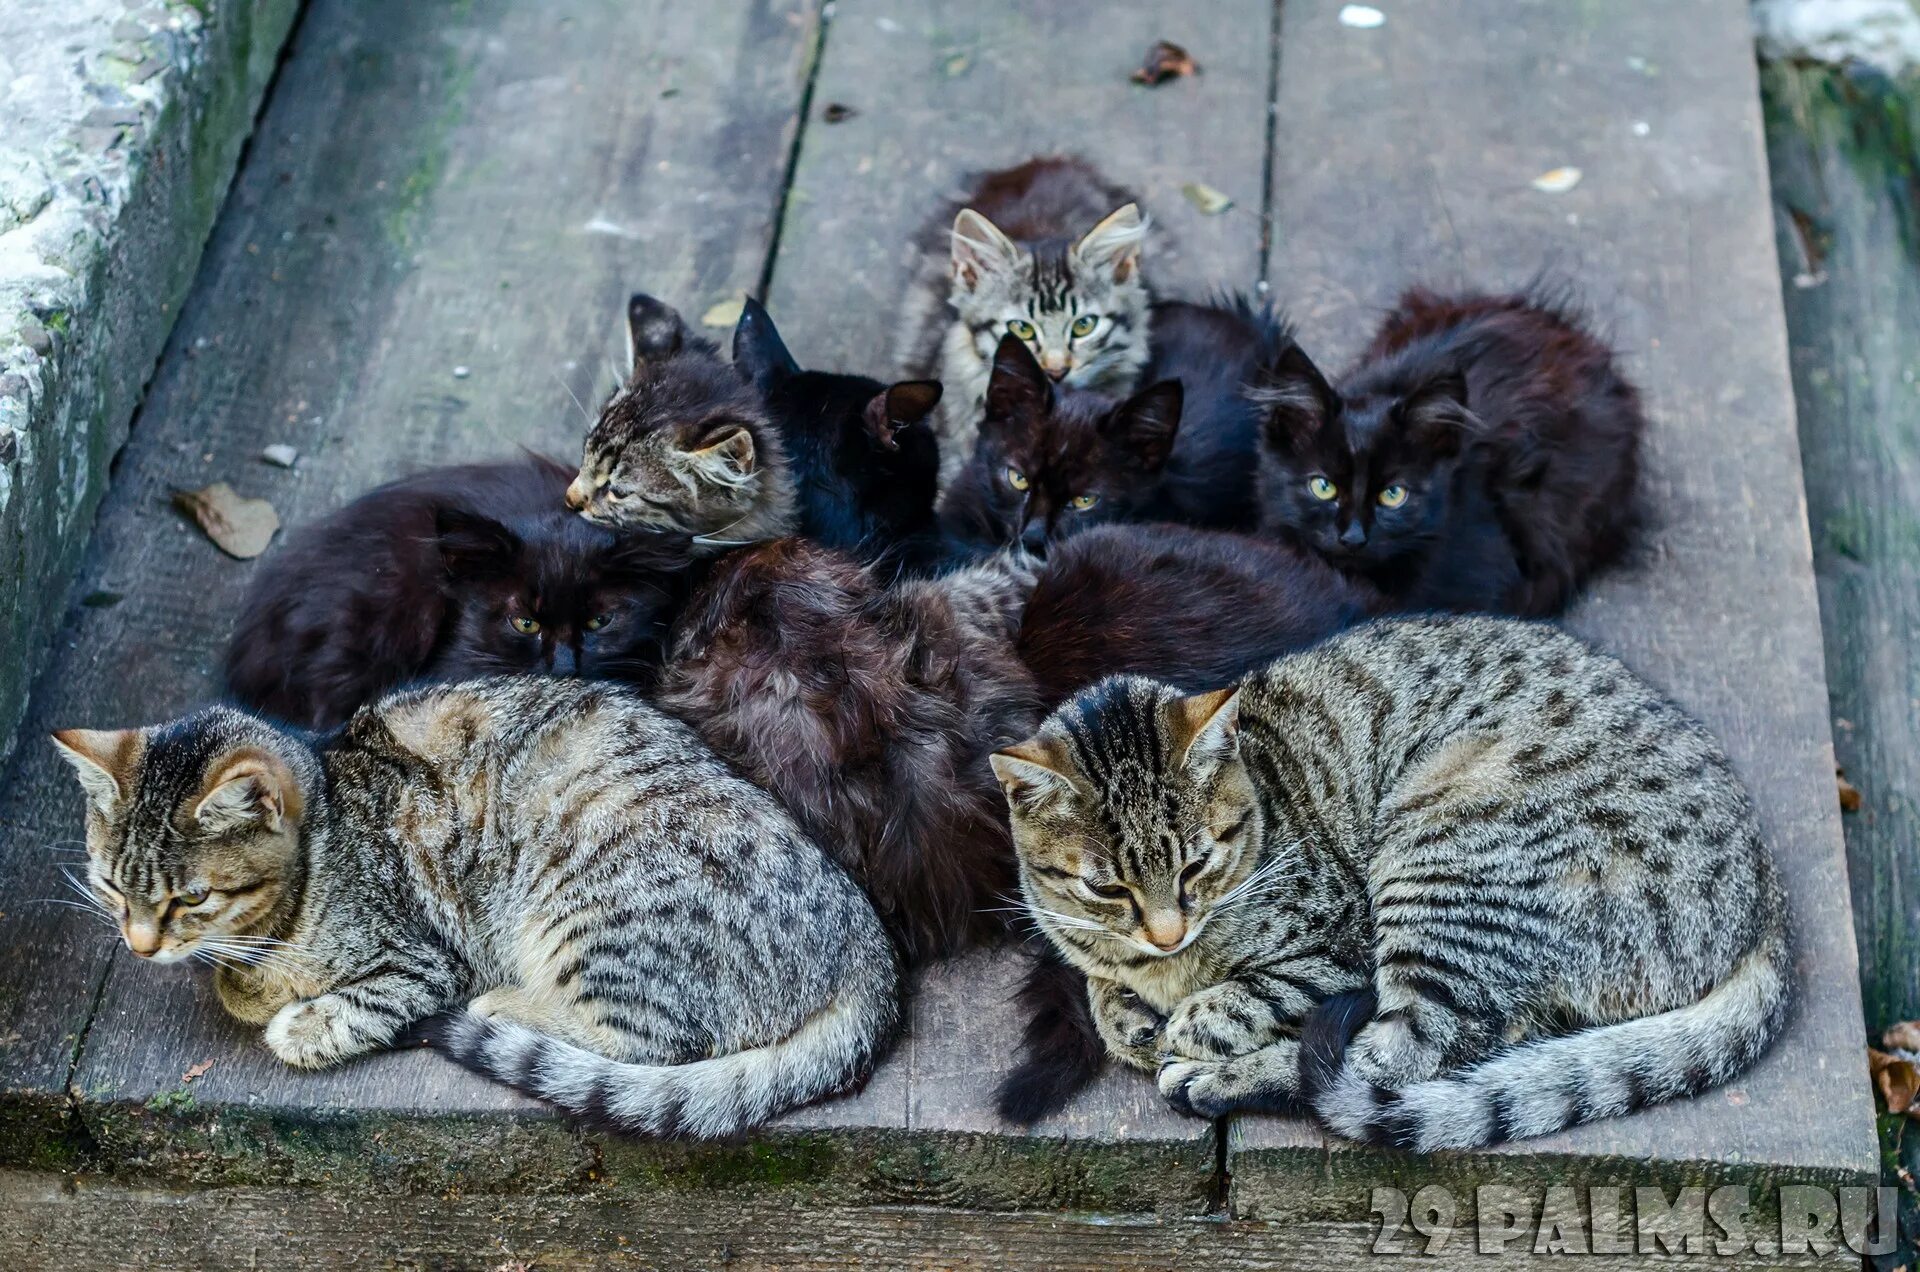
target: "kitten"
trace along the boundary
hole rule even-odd
[[[956,477],[970,455],[997,346],[1006,334],[1024,343],[1051,380],[1119,395],[1131,392],[1147,358],[1146,313],[1150,298],[1140,268],[1147,223],[1133,197],[1081,159],[1054,155],[981,176],[962,205],[948,208],[926,228],[916,249],[920,262],[906,305],[902,362],[910,375],[938,378],[948,389],[938,417],[942,489]]]
[[[869,561],[882,557],[913,568],[927,568],[941,555],[934,503],[939,464],[938,445],[927,421],[943,395],[939,381],[915,380],[888,385],[860,376],[800,370],[763,307],[748,298],[733,336],[734,367],[756,387],[779,431],[793,478],[797,510],[796,533],[828,547],[846,549]]]
[[[1610,352],[1564,307],[1523,296],[1441,296],[1415,289],[1402,297],[1354,368],[1333,387],[1296,346],[1274,361],[1253,399],[1267,409],[1260,473],[1263,528],[1320,552],[1345,570],[1365,576],[1407,609],[1443,608],[1548,615],[1561,610],[1590,573],[1617,557],[1630,533],[1639,441],[1647,426],[1636,389],[1620,373]]]
[[[896,1025],[897,970],[882,928],[858,889],[765,793],[731,772],[689,732],[619,687],[521,676],[402,692],[356,714],[341,732],[316,740],[220,706],[153,729],[56,733],[87,795],[88,885],[136,955],[156,962],[209,961],[222,1003],[288,1065],[315,1069],[390,1044],[408,1025],[464,1004],[440,1036],[453,1058],[530,1094],[634,1132],[726,1136],[861,1081]]]
[[[666,535],[619,536],[568,514],[561,499],[571,473],[549,459],[530,455],[521,460],[429,470],[375,489],[319,522],[300,528],[258,566],[224,659],[228,690],[248,708],[304,727],[330,727],[385,690],[422,676],[440,679],[523,671],[647,681],[662,660],[668,623],[687,593],[695,559],[686,538]]]
[[[932,581],[906,581],[887,589],[855,557],[789,538],[724,559],[682,616],[656,701],[693,726],[716,751],[776,797],[865,887],[907,957],[916,962],[943,956],[999,933],[1004,925],[990,913],[1012,889],[1012,853],[1002,801],[985,756],[1036,728],[1041,713],[1011,640],[1031,579],[1018,561],[994,561]]]
[[[1303,1096],[1336,1133],[1420,1151],[1488,1146],[1700,1092],[1744,1072],[1780,1032],[1790,1008],[1792,969],[1785,901],[1744,789],[1711,735],[1616,662],[1547,627],[1483,617],[1381,623],[1344,635],[1221,690],[1190,697],[1148,679],[1118,678],[1092,688],[1056,713],[1034,738],[993,758],[1008,795],[1024,893],[1035,919],[1064,956],[1089,974],[1091,1010],[1114,1055],[1152,1072],[1174,1106],[1204,1116],[1288,1108]],[[1370,984],[1376,1011],[1338,1059],[1303,1069],[1300,1027],[1319,1001]]]
[[[709,552],[792,533],[796,517],[793,481],[780,436],[754,389],[720,355],[716,345],[688,329],[678,313],[653,297],[638,293],[629,300],[628,315],[632,369],[627,381],[608,398],[586,439],[578,475],[566,491],[566,502],[588,520],[610,528],[667,530],[696,536],[696,545]]]

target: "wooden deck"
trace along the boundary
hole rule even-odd
[[[162,720],[213,694],[217,654],[250,568],[222,557],[167,509],[168,489],[226,479],[298,522],[407,467],[534,446],[571,454],[620,347],[621,301],[636,287],[673,299],[692,318],[741,291],[761,291],[801,361],[877,371],[891,348],[910,230],[966,169],[1060,147],[1084,153],[1141,190],[1166,237],[1148,266],[1165,291],[1265,285],[1294,312],[1316,357],[1339,360],[1404,282],[1521,284],[1544,267],[1578,282],[1647,391],[1652,413],[1648,546],[1572,619],[1710,722],[1753,788],[1793,898],[1805,995],[1788,1035],[1746,1082],[1696,1101],[1483,1155],[1419,1160],[1334,1146],[1305,1124],[1256,1117],[1215,1125],[1172,1115],[1144,1080],[1115,1073],[1055,1123],[1021,1133],[994,1118],[987,1096],[1017,1037],[1006,963],[979,958],[924,978],[907,1040],[861,1096],[804,1112],[749,1144],[706,1146],[620,1141],[581,1131],[424,1053],[388,1055],[319,1076],[290,1073],[221,1014],[205,980],[137,963],[57,898],[80,831],[77,796],[49,750],[28,736],[0,785],[0,1168],[0,1238],[16,1267],[117,1265],[451,1267],[1002,1262],[1022,1266],[1352,1264],[1368,1257],[1371,1188],[1445,1182],[1470,1216],[1474,1184],[1753,1182],[1846,1183],[1869,1180],[1876,1163],[1816,605],[1752,58],[1743,0],[1393,0],[1379,30],[1342,26],[1337,0],[1198,0],[1180,7],[1030,0],[734,3],[312,0],[117,474],[29,728]],[[1159,37],[1187,45],[1204,73],[1147,91],[1126,76]],[[1179,192],[1190,181],[1224,190],[1235,207],[1206,217]],[[1570,193],[1536,192],[1530,179],[1565,164],[1585,173]],[[256,460],[275,441],[303,452],[292,473]],[[1471,1260],[1467,1229],[1446,1254]]]

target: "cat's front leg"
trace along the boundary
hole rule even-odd
[[[1172,1057],[1201,1060],[1220,1060],[1252,1053],[1281,1038],[1298,1018],[1283,1019],[1277,1006],[1241,982],[1227,981],[1199,991],[1179,1003],[1168,1018],[1164,1034],[1164,1051]]]
[[[276,1012],[263,1031],[266,1044],[285,1064],[301,1068],[320,1068],[390,1044],[403,1028],[452,1004],[452,984],[424,969],[388,972],[349,982],[316,997],[291,1002]]]
[[[1160,1040],[1164,1019],[1132,991],[1115,981],[1095,976],[1088,976],[1089,1001],[1096,1027],[1110,1054],[1131,1066],[1150,1073],[1156,1071],[1160,1062]]]

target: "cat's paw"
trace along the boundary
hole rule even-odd
[[[369,1044],[358,1035],[349,1019],[356,1011],[343,1000],[330,994],[294,1002],[280,1009],[267,1024],[264,1033],[265,1044],[286,1064],[300,1068],[322,1068],[367,1049]]]
[[[1161,1066],[1157,1076],[1157,1083],[1160,1093],[1176,1111],[1192,1116],[1210,1118],[1222,1116],[1234,1107],[1227,1097],[1224,1064],[1216,1062],[1181,1060],[1169,1060]]]
[[[1298,1113],[1298,1044],[1288,1039],[1247,1055],[1219,1061],[1170,1058],[1158,1069],[1157,1086],[1172,1107],[1191,1116],[1216,1117],[1242,1110]]]
[[[1238,985],[1222,984],[1198,992],[1178,1004],[1168,1020],[1164,1032],[1164,1051],[1174,1058],[1209,1061],[1251,1054],[1273,1041],[1272,1010]]]
[[[1166,1020],[1131,990],[1112,988],[1095,996],[1096,1021],[1103,1040],[1112,1054],[1126,1063],[1151,1073],[1158,1067],[1162,1046],[1161,1034]]]

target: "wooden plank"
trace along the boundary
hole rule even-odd
[[[769,308],[802,363],[883,375],[913,260],[908,246],[932,211],[963,192],[967,173],[1061,150],[1078,152],[1139,193],[1160,227],[1145,266],[1154,286],[1175,296],[1257,283],[1272,6],[1263,0],[1205,0],[1167,12],[1056,0],[999,0],[967,6],[900,0],[880,6],[842,5],[828,31],[772,276]],[[1022,1019],[1008,1001],[1014,969],[1010,961],[981,958],[928,980],[916,1000],[907,1052],[878,1077],[867,1099],[905,1099],[912,1127],[924,1131],[1010,1131],[991,1110],[991,1088],[1014,1060]],[[1181,1161],[1210,1157],[1211,1127],[1171,1113],[1139,1074],[1111,1072],[1059,1119],[1034,1129],[1041,1137],[1182,1145]],[[1185,45],[1205,69],[1200,76],[1145,90],[1127,79],[1151,44],[1162,37]],[[1224,215],[1204,217],[1179,192],[1190,181],[1203,181],[1235,196],[1237,207]],[[840,124],[822,125],[819,115],[834,103],[859,112]]]
[[[1910,638],[1920,607],[1920,358],[1920,273],[1914,266],[1920,232],[1910,188],[1920,121],[1920,81],[1890,81],[1869,69],[1763,64],[1762,80],[1785,306],[1839,762],[1863,796],[1858,815],[1844,817],[1866,1022],[1871,1035],[1920,1013],[1920,747],[1920,653]]]
[[[108,608],[73,607],[67,643],[40,687],[32,728],[148,722],[174,717],[215,692],[217,655],[252,567],[226,559],[167,510],[167,490],[226,478],[297,523],[417,464],[508,454],[521,443],[573,454],[585,426],[569,395],[595,400],[622,340],[625,295],[639,286],[676,298],[693,313],[759,277],[771,239],[782,173],[765,157],[787,153],[817,19],[811,0],[704,9],[671,3],[395,5],[372,0],[314,0],[118,472],[75,596],[108,591],[124,598]],[[0,791],[0,959],[0,1078],[10,1110],[62,1097],[79,1037],[104,977],[99,1023],[74,1080],[111,1139],[112,1110],[138,1114],[151,1097],[177,1091],[186,1065],[216,1061],[191,1092],[202,1107],[494,1110],[520,1107],[511,1097],[428,1056],[395,1057],[317,1077],[291,1074],[219,1015],[204,977],[134,963],[77,911],[26,902],[59,894],[55,849],[81,833],[76,790],[50,746],[26,745]],[[291,473],[261,465],[257,452],[271,441],[297,445],[303,456]]]
[[[1715,728],[1753,792],[1791,897],[1798,937],[1802,1000],[1787,1034],[1749,1078],[1697,1100],[1515,1146],[1503,1156],[1523,1171],[1525,1154],[1580,1155],[1605,1163],[1719,1162],[1761,1172],[1795,1169],[1869,1175],[1875,1167],[1872,1114],[1859,1047],[1859,1001],[1834,787],[1818,622],[1799,472],[1746,7],[1738,0],[1627,0],[1603,6],[1508,0],[1397,0],[1377,30],[1342,26],[1338,0],[1295,0],[1284,9],[1273,197],[1276,232],[1269,276],[1316,356],[1341,362],[1406,282],[1519,286],[1544,267],[1575,279],[1646,391],[1652,419],[1644,490],[1653,523],[1635,563],[1597,582],[1570,625],[1619,654]],[[1303,1162],[1325,1163],[1318,1134],[1298,1123],[1250,1117],[1233,1128],[1233,1213],[1255,1215],[1291,1204]],[[1566,164],[1583,169],[1582,183],[1557,197],[1530,188],[1532,177]],[[1378,1157],[1337,1148],[1338,1173],[1359,1190]]]

